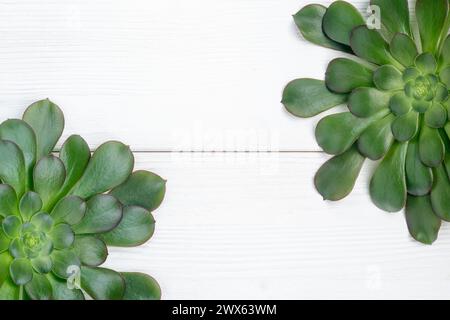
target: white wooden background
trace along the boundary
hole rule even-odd
[[[154,171],[168,179],[168,192],[162,207],[156,211],[157,230],[153,240],[141,247],[130,249],[111,249],[107,265],[121,270],[144,271],[159,279],[165,299],[212,299],[407,298],[450,298],[450,227],[444,225],[437,243],[430,247],[413,242],[408,235],[402,213],[388,214],[376,209],[370,202],[367,185],[372,167],[365,168],[352,195],[340,203],[324,203],[312,185],[313,174],[328,157],[319,151],[313,136],[313,128],[318,119],[304,120],[291,117],[279,103],[284,85],[290,80],[301,76],[322,78],[327,61],[338,54],[309,44],[301,39],[290,16],[311,0],[72,0],[0,0],[0,115],[5,118],[20,116],[25,107],[35,100],[48,97],[60,105],[66,115],[66,136],[76,132],[84,136],[94,148],[105,140],[118,139],[130,144],[137,153],[137,167]]]

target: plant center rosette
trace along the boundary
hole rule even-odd
[[[319,145],[325,152],[335,156],[320,168],[315,177],[316,188],[325,200],[337,201],[345,197],[352,191],[365,159],[380,161],[370,181],[370,196],[377,207],[389,212],[397,212],[406,207],[405,213],[408,229],[415,239],[426,244],[431,244],[436,240],[442,221],[450,221],[450,124],[448,115],[450,110],[449,90],[450,86],[450,38],[448,34],[450,23],[449,0],[417,0],[415,10],[417,19],[410,19],[408,0],[372,0],[369,5],[378,6],[381,18],[379,28],[369,25],[354,6],[344,1],[335,1],[328,8],[317,4],[308,5],[295,14],[294,19],[305,39],[322,46],[353,55],[359,59],[337,58],[329,63],[324,81],[304,78],[291,81],[284,90],[282,103],[294,116],[311,117],[345,103],[349,111],[326,116],[317,124],[316,137]]]
[[[159,206],[165,195],[165,181],[155,174],[145,171],[133,171],[134,158],[129,148],[120,142],[112,141],[102,144],[92,155],[87,144],[80,136],[74,135],[69,137],[62,146],[58,156],[51,154],[63,131],[64,118],[60,109],[47,99],[33,104],[24,113],[23,120],[11,119],[0,124],[0,299],[37,299],[78,300],[87,297],[95,299],[160,299],[160,287],[155,280],[146,274],[135,272],[119,272],[99,267],[107,259],[108,245],[126,247],[138,246],[150,239],[154,231],[154,220],[151,212]]]

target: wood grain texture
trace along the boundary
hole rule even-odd
[[[27,105],[38,99],[49,97],[62,107],[67,117],[67,134],[75,132],[83,134],[95,147],[106,139],[121,139],[131,145],[134,150],[177,151],[318,150],[313,135],[313,128],[318,119],[299,120],[288,114],[280,103],[282,90],[287,82],[298,77],[322,78],[328,61],[339,53],[312,45],[303,40],[296,29],[291,16],[310,0],[195,0],[189,1],[175,0],[159,1],[137,0],[64,0],[22,1],[1,0],[0,5],[0,101],[3,116],[18,117]],[[332,1],[318,1],[326,4]]]
[[[444,225],[437,243],[429,248],[410,240],[402,214],[387,214],[373,207],[368,196],[367,183],[371,168],[365,168],[352,195],[340,203],[323,202],[312,185],[313,174],[328,156],[314,152],[319,150],[314,138],[314,126],[318,119],[297,119],[288,114],[279,102],[283,88],[288,81],[300,77],[322,78],[328,61],[341,54],[309,44],[303,40],[290,17],[311,0],[168,0],[162,1],[120,0],[0,0],[0,101],[2,118],[20,116],[26,106],[37,99],[49,97],[61,106],[66,116],[65,137],[73,133],[82,134],[93,148],[106,140],[115,139],[129,143],[134,151],[166,151],[137,153],[137,167],[154,171],[169,180],[166,200],[156,212],[157,230],[153,239],[142,247],[130,249],[111,248],[107,266],[129,271],[144,271],[155,276],[162,285],[164,299],[184,299],[417,298],[450,298],[450,229]],[[291,153],[220,153],[194,153],[190,151],[303,151]],[[368,1],[350,1],[363,11]],[[328,1],[316,1],[326,5],[333,1]]]
[[[154,238],[142,247],[131,249],[112,248],[107,265],[122,270],[144,271],[155,276],[161,283],[165,299],[231,299],[392,298],[450,298],[450,231],[447,225],[443,225],[438,242],[432,246],[425,246],[413,241],[409,236],[403,214],[387,214],[377,209],[370,201],[367,188],[371,165],[366,166],[351,196],[339,203],[323,202],[312,186],[313,174],[327,157],[320,153],[247,153],[137,154],[137,167],[153,170],[168,180],[168,192],[164,203],[155,213],[157,226]]]

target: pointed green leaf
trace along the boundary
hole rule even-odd
[[[322,166],[316,174],[314,180],[316,188],[325,200],[337,201],[343,199],[352,191],[365,159],[358,151],[356,147],[354,146],[344,153],[329,160]]]
[[[413,100],[412,105],[412,106],[415,111],[420,113],[424,113],[431,107],[432,103],[433,102],[427,101],[421,101]]]
[[[75,288],[71,289],[69,288],[66,280],[60,279],[56,277],[52,274],[47,274],[47,278],[51,284],[52,287],[53,297],[56,300],[85,300],[84,295],[81,290]]]
[[[90,159],[91,155],[89,147],[84,139],[77,135],[72,135],[66,140],[61,149],[60,154],[60,158],[63,163],[66,170],[66,179],[63,186],[61,188],[58,198],[67,194],[72,187],[76,184],[83,174]]]
[[[12,239],[18,236],[19,235],[22,224],[22,222],[19,217],[15,216],[7,216],[2,222],[2,228],[6,235]]]
[[[323,18],[327,10],[327,8],[319,4],[311,4],[304,7],[296,14],[293,17],[296,24],[302,34],[304,38],[313,43],[324,47],[342,51],[345,52],[351,52],[351,48],[347,46],[334,41],[324,34],[322,27]]]
[[[433,104],[430,109],[427,110],[424,117],[426,125],[427,125],[432,128],[442,128],[445,124],[447,121],[447,112],[445,108],[439,103],[433,103]]]
[[[416,56],[418,55],[418,51],[416,46],[412,38],[406,34],[400,33],[396,33],[392,39],[390,43],[390,52],[393,57],[405,67],[409,67],[414,65]]]
[[[52,270],[55,275],[63,279],[67,279],[71,274],[71,270],[75,267],[80,267],[81,264],[78,258],[74,252],[67,249],[63,250],[57,250],[53,251],[51,255],[52,263]]]
[[[410,111],[412,106],[411,100],[403,91],[393,95],[389,102],[389,106],[391,110],[394,114],[398,116],[406,114]]]
[[[367,128],[363,133],[358,140],[358,148],[361,154],[372,160],[379,160],[385,155],[392,144],[394,140],[391,128],[392,121],[396,118],[391,114],[390,114],[385,117],[377,121]]]
[[[437,62],[434,56],[430,53],[423,53],[416,57],[415,62],[415,66],[421,71],[425,74],[432,74],[436,72],[437,66]]]
[[[325,81],[328,88],[332,91],[338,93],[348,93],[359,87],[373,87],[373,71],[367,67],[355,61],[344,58],[338,58],[332,61],[331,61],[327,68]]]
[[[411,139],[415,136],[418,130],[419,120],[419,116],[417,112],[412,111],[408,113],[400,116],[399,116],[393,121],[392,126],[392,132],[394,136],[398,141],[403,142],[409,141]]]
[[[437,102],[444,102],[448,99],[449,95],[448,87],[441,83],[438,83],[435,90],[435,95],[434,100]]]
[[[54,221],[50,215],[46,213],[40,212],[42,213],[38,213],[32,217],[31,221],[30,221],[32,225],[36,227],[36,229],[42,232],[47,233],[52,229],[54,222]]]
[[[136,171],[122,184],[112,190],[111,195],[118,199],[122,204],[127,205],[139,206],[151,211],[155,210],[163,201],[166,189],[166,181],[159,176],[151,172],[145,171]]]
[[[121,184],[128,178],[132,171],[134,164],[134,158],[132,153],[128,147],[119,142],[112,141],[103,144],[95,151],[83,175],[73,190],[72,194],[85,199],[97,194],[105,192]]]
[[[406,200],[405,162],[407,147],[407,143],[394,143],[390,149],[386,156],[376,170],[370,182],[370,193],[372,200],[376,206],[385,211],[392,212],[396,212],[401,210],[405,206]]]
[[[6,217],[10,215],[17,215],[18,213],[18,200],[16,194],[14,190],[10,185],[4,184],[0,184],[0,216]]]
[[[43,274],[47,274],[48,273],[52,270],[52,261],[50,257],[48,256],[40,256],[31,260],[31,264],[34,270],[39,273]]]
[[[449,67],[445,67],[442,71],[441,69],[440,75],[440,79],[443,84],[444,84],[448,87],[450,87],[450,66],[447,66]]]
[[[8,184],[13,187],[17,194],[20,198],[24,193],[26,188],[27,182],[25,163],[24,156],[22,152],[16,144],[12,142],[4,140],[0,140],[0,179],[3,183]]]
[[[20,298],[20,287],[14,284],[12,280],[8,277],[3,283],[0,287],[0,300],[19,300]]]
[[[377,31],[373,29],[368,29],[367,25],[362,25],[352,30],[350,41],[351,47],[355,54],[363,59],[378,65],[384,65],[391,64],[395,65],[400,68],[402,67],[398,62],[394,60],[390,53],[388,44],[383,38]]]
[[[382,111],[368,118],[357,118],[352,113],[348,112],[331,115],[324,118],[318,123],[315,134],[316,134],[316,139],[318,143],[326,153],[337,155],[342,153],[349,149],[362,133],[367,128],[373,123],[379,119],[383,118],[389,112],[387,108],[386,111]]]
[[[24,285],[28,283],[28,282],[32,280],[33,276],[32,268],[29,260],[24,258],[20,258],[12,261],[10,265],[10,275],[12,279],[16,285]]]
[[[83,199],[75,196],[69,196],[62,199],[57,203],[52,212],[51,215],[55,221],[55,223],[66,223],[70,225],[76,224],[80,222],[84,216],[87,209],[87,206]]]
[[[364,19],[355,7],[349,3],[344,1],[334,1],[328,8],[323,18],[323,29],[326,35],[330,38],[335,41],[346,45],[350,45],[350,39],[351,31],[356,27],[365,23]]]
[[[106,232],[111,230],[117,226],[122,218],[122,207],[119,201],[114,197],[110,195],[105,195],[101,194],[93,197],[87,202],[87,210],[83,218],[79,224],[76,224],[73,228],[76,234],[92,234]]]
[[[443,142],[437,129],[430,128],[424,125],[420,134],[419,147],[420,157],[423,163],[429,167],[435,167],[439,166],[442,162],[444,157],[445,149]]]
[[[88,267],[82,267],[81,272],[81,285],[84,290],[93,298],[97,300],[120,300],[123,298],[125,290],[125,282],[121,275],[115,271],[103,268],[95,267],[96,268]]]
[[[123,212],[123,217],[118,226],[106,233],[102,234],[102,238],[107,244],[112,246],[129,247],[141,245],[149,240],[154,233],[155,225],[155,221],[151,213],[142,207],[132,206],[125,206]]]
[[[40,197],[37,193],[30,191],[29,190],[22,198],[19,203],[19,208],[21,215],[24,220],[29,221],[33,215],[40,211],[42,208],[43,203]]]
[[[379,7],[381,14],[381,23],[386,34],[391,38],[397,33],[401,33],[410,34],[410,20],[409,15],[408,0],[371,0],[370,3]]]
[[[418,139],[416,138],[409,142],[406,158],[406,180],[408,193],[417,196],[422,196],[428,194],[432,187],[433,183],[433,176],[431,168],[424,165],[420,159]]]
[[[12,240],[9,247],[9,251],[11,255],[15,258],[25,258],[26,256],[26,255],[23,243],[21,242],[19,238],[16,238]]]
[[[48,300],[52,299],[52,289],[51,285],[46,276],[38,274],[34,274],[32,280],[26,284],[24,288],[25,288],[26,292],[31,299],[36,300]]]
[[[46,156],[39,160],[34,170],[34,190],[39,193],[42,199],[43,203],[44,210],[46,211],[49,209],[49,205],[55,200],[65,180],[66,174],[65,168],[63,162],[58,158],[54,156]]]
[[[1,287],[4,282],[9,278],[9,268],[10,264],[13,260],[13,258],[8,252],[4,252],[0,254],[0,293],[1,291]],[[0,299],[1,301],[1,297]]]
[[[161,289],[159,285],[154,278],[142,273],[132,273],[126,272],[121,274],[125,281],[125,292],[123,300],[161,300]]]
[[[36,161],[36,137],[34,132],[28,124],[22,120],[14,119],[10,119],[0,124],[0,139],[4,140],[8,140],[13,142],[20,148],[23,153],[28,180],[27,181],[27,186],[30,187],[32,186],[32,173],[33,167]]]
[[[37,159],[39,159],[50,154],[62,134],[64,127],[64,117],[62,112],[56,104],[47,99],[33,103],[25,112],[22,119],[29,124],[33,129],[36,135],[37,145]]]
[[[104,242],[100,239],[94,236],[76,236],[74,244],[74,250],[83,265],[90,266],[98,266],[104,263],[108,255],[108,251],[106,246]]]
[[[327,88],[324,81],[312,79],[298,79],[289,83],[284,90],[282,102],[288,111],[294,115],[300,117],[311,117],[323,112],[331,108],[344,103],[347,99],[347,95],[333,93]]]
[[[8,250],[11,240],[5,233],[1,227],[0,232],[0,254],[7,250]],[[1,265],[1,260],[0,263]],[[1,285],[1,280],[0,283]]]
[[[440,65],[445,67],[450,65],[450,35],[446,37],[444,42],[443,43],[440,59]]]
[[[373,115],[382,109],[388,107],[391,95],[388,93],[375,89],[376,88],[361,87],[353,90],[349,97],[348,104],[349,109],[355,116],[360,117],[368,117]]]
[[[432,244],[437,238],[441,223],[440,219],[435,215],[432,209],[429,196],[424,196],[418,197],[412,196],[408,196],[405,213],[408,228],[412,237],[418,241],[425,244]]]
[[[434,213],[440,218],[446,221],[450,221],[450,181],[448,176],[443,165],[441,165],[433,170],[434,176],[434,183],[433,187],[431,191],[431,201]]]
[[[422,45],[423,52],[429,52],[434,53],[439,43],[440,36],[447,34],[447,30],[443,30],[445,25],[449,8],[448,0],[417,0],[416,5],[416,14]]]
[[[377,88],[381,90],[387,91],[392,90],[399,90],[404,87],[403,76],[401,72],[396,68],[390,65],[385,65],[376,69],[373,76],[373,81]]]
[[[69,225],[65,224],[60,224],[55,226],[52,230],[49,235],[55,248],[58,249],[64,249],[69,247],[73,244],[75,237],[74,233]]]

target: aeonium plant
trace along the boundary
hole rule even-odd
[[[23,120],[11,119],[0,123],[0,299],[49,299],[66,300],[91,298],[96,299],[160,299],[160,287],[153,278],[142,273],[118,272],[99,266],[105,262],[108,254],[107,246],[131,247],[141,245],[153,235],[155,221],[151,212],[159,206],[165,195],[165,180],[148,171],[133,171],[134,158],[130,148],[119,142],[112,141],[102,144],[92,155],[87,144],[80,136],[72,135],[62,145],[58,156],[52,152],[63,131],[64,117],[58,106],[47,99],[33,104],[24,112]]]
[[[368,26],[363,17],[353,5],[344,1],[335,1],[327,8],[318,4],[307,5],[293,17],[304,37],[312,43],[344,52],[351,56],[337,58],[329,63],[324,81],[312,79],[297,79],[288,84],[284,91],[282,101],[289,112],[300,117],[312,117],[339,105],[346,104],[348,111],[329,115],[320,120],[316,129],[316,138],[320,146],[325,152],[335,156],[320,168],[315,177],[315,186],[324,199],[335,201],[342,199],[350,193],[366,159],[381,160],[370,181],[370,195],[375,205],[388,212],[397,212],[406,207],[405,213],[408,229],[415,239],[426,244],[431,244],[436,240],[441,224],[441,220],[450,221],[450,125],[448,114],[450,110],[449,90],[450,86],[450,38],[448,34],[450,23],[449,0],[417,0],[415,5],[416,19],[410,19],[408,0],[371,0],[370,5],[377,6],[380,20],[372,19],[375,23]]]

